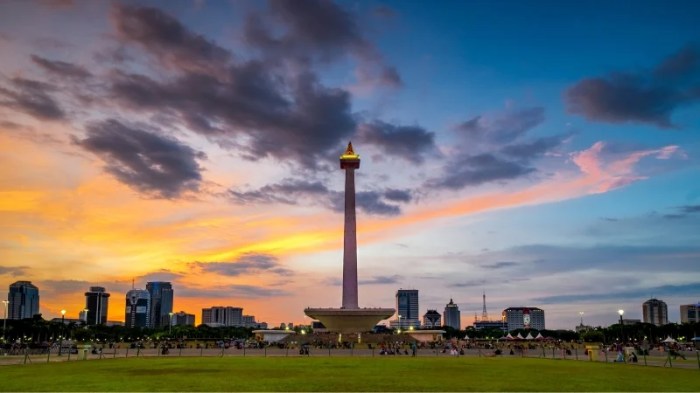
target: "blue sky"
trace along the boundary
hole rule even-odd
[[[149,278],[174,281],[177,308],[199,315],[199,309],[216,305],[240,306],[268,323],[303,322],[304,306],[338,306],[342,245],[342,175],[335,162],[350,138],[363,159],[357,176],[361,306],[392,306],[397,288],[419,288],[422,308],[442,310],[451,297],[461,307],[464,326],[481,310],[481,293],[486,290],[491,316],[507,307],[521,305],[545,308],[548,328],[573,328],[583,310],[587,324],[614,324],[619,307],[631,318],[641,318],[641,304],[652,295],[668,302],[670,320],[678,321],[679,305],[700,301],[700,190],[698,156],[700,152],[700,10],[697,2],[442,2],[306,1],[191,1],[145,2],[33,1],[0,3],[0,194],[0,286],[28,278],[42,289],[42,313],[54,317],[62,308],[82,310],[82,291],[98,283],[110,290],[117,305],[133,279],[142,287]],[[110,319],[122,320],[121,307],[110,308]]]

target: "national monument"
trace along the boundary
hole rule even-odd
[[[380,320],[390,318],[396,311],[392,308],[359,308],[358,303],[357,247],[356,226],[356,211],[354,171],[360,167],[360,157],[354,151],[350,141],[344,154],[340,156],[340,168],[345,170],[345,199],[344,222],[344,241],[342,295],[342,308],[305,308],[304,313],[311,318],[321,321],[329,331],[343,334],[369,332]]]

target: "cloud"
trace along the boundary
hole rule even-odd
[[[36,55],[31,55],[32,61],[43,69],[57,76],[67,78],[72,78],[78,80],[82,80],[91,76],[91,73],[84,68],[68,62],[50,60]]]
[[[111,19],[117,30],[118,36],[122,41],[136,43],[159,59],[163,65],[176,69],[182,69],[195,72],[221,72],[226,66],[231,57],[230,52],[199,34],[193,33],[173,17],[156,8],[147,7],[129,6],[115,3],[112,8]]]
[[[58,294],[82,292],[87,291],[89,287],[95,285],[94,283],[88,281],[78,280],[44,280],[40,282],[39,288],[43,292],[54,294]]]
[[[230,300],[231,298],[256,299],[289,296],[291,292],[278,288],[272,288],[268,286],[238,285],[219,285],[203,287],[193,287],[181,284],[177,288],[177,296],[188,298],[200,298],[221,299]]]
[[[351,54],[358,62],[355,73],[360,88],[390,87],[394,88],[402,86],[401,77],[395,68],[385,64],[380,53],[374,45],[364,38],[358,25],[356,16],[344,9],[334,2],[321,0],[310,0],[299,3],[292,3],[285,1],[268,1],[269,7],[266,14],[253,14],[248,17],[244,30],[245,39],[248,44],[264,52],[267,56],[282,62],[289,61],[304,64],[317,62],[328,63]],[[275,25],[275,31],[283,30],[278,34],[274,34],[268,25]]]
[[[693,262],[700,254],[700,248],[696,247],[617,245],[599,245],[587,247],[574,247],[533,244],[482,254],[478,258],[497,261],[507,258],[518,265],[511,266],[515,269],[514,275],[521,271],[530,275],[564,273],[593,270],[623,272],[633,272],[648,269],[653,269],[663,266],[665,272],[679,272],[685,274],[700,272],[700,265]]]
[[[482,286],[488,282],[485,280],[470,280],[468,281],[463,281],[456,283],[448,284],[447,286],[451,288],[469,288]]]
[[[256,190],[242,192],[233,189],[229,190],[229,196],[234,202],[242,204],[257,203],[261,203],[265,204],[270,203],[297,204],[301,198],[310,198],[314,199],[320,197],[325,198],[330,192],[324,184],[318,181],[311,182],[303,180],[291,179],[285,179],[278,183],[266,185]]]
[[[174,139],[125,125],[114,119],[110,119],[87,126],[87,138],[75,142],[82,148],[99,156],[105,163],[105,170],[121,182],[140,192],[162,198],[175,198],[188,191],[198,191],[201,180],[201,170],[196,160],[206,158],[205,153],[198,152]]]
[[[686,218],[697,213],[700,213],[700,205],[686,205],[684,206],[680,206],[675,209],[679,212],[678,213],[670,214],[666,214],[662,217],[669,219],[679,219]]]
[[[535,169],[513,161],[508,161],[491,154],[481,154],[474,156],[462,156],[452,160],[446,165],[443,177],[430,182],[431,186],[456,190],[469,186],[478,185],[489,182],[514,179],[526,175],[535,171]]]
[[[180,273],[173,272],[169,270],[165,269],[161,269],[161,270],[153,272],[148,273],[139,277],[139,281],[144,284],[148,282],[160,282],[158,281],[167,282],[175,282],[185,277],[185,275]]]
[[[681,296],[688,297],[695,296],[700,285],[700,281],[695,283],[676,285],[666,285],[647,288],[624,290],[620,291],[615,289],[601,293],[597,292],[593,293],[569,294],[546,296],[533,299],[535,302],[543,304],[568,304],[594,301],[617,300],[623,299],[632,300],[644,299],[648,297],[652,294],[656,297],[671,296]]]
[[[276,257],[266,254],[249,253],[244,255],[232,262],[195,262],[191,265],[201,268],[203,271],[228,276],[238,276],[250,274],[264,274],[267,272],[285,276],[290,276],[294,274],[292,270],[281,267]]]
[[[410,202],[412,199],[412,195],[408,190],[392,189],[387,189],[384,193],[383,197],[391,201],[400,202]]]
[[[383,155],[398,157],[410,162],[417,163],[422,163],[427,154],[436,152],[435,140],[435,134],[424,129],[418,126],[399,126],[379,121],[375,121],[371,123],[360,124],[358,128],[358,139],[362,142],[374,145],[380,149]]]
[[[523,177],[535,172],[533,161],[551,152],[563,143],[568,135],[559,135],[535,138],[527,138],[527,133],[544,122],[544,110],[541,106],[521,109],[511,109],[487,116],[478,116],[457,125],[454,129],[458,137],[459,141],[445,163],[441,176],[429,180],[425,185],[429,188],[438,188],[458,190],[468,186],[474,186],[497,181],[501,182]]]
[[[26,266],[0,266],[0,275],[6,275],[19,276],[25,274],[26,274],[28,267]]]
[[[490,264],[485,264],[479,265],[483,268],[497,270],[497,269],[501,269],[509,267],[517,266],[519,264],[516,262],[498,262]]]
[[[613,123],[640,123],[653,125],[662,128],[676,128],[671,121],[671,114],[680,107],[692,104],[700,100],[700,52],[697,46],[691,45],[665,59],[654,69],[635,73],[629,72],[616,72],[603,77],[587,78],[570,87],[564,94],[568,112],[581,115],[590,120]]]
[[[402,281],[403,277],[399,275],[394,275],[390,276],[376,276],[366,279],[360,279],[357,284],[364,285],[377,285],[392,284],[396,284]]]
[[[687,214],[694,213],[700,213],[700,205],[684,205],[686,206],[681,206],[680,209],[683,213],[689,213]]]
[[[56,101],[52,98],[49,92],[57,91],[55,86],[43,82],[16,77],[10,80],[13,90],[0,87],[0,107],[1,106],[7,107],[30,115],[41,120],[62,120],[66,118],[66,114]],[[1,99],[4,95],[5,100]]]
[[[615,147],[600,141],[598,141],[588,149],[570,154],[571,159],[588,178],[588,182],[594,187],[592,192],[597,193],[605,192],[628,185],[639,180],[643,180],[647,177],[636,172],[635,167],[643,158],[652,157],[661,160],[669,160],[672,156],[681,154],[679,147],[674,145],[665,146],[657,149],[638,150],[634,151],[616,151]]]
[[[271,157],[281,161],[294,162],[313,170],[351,136],[355,128],[355,121],[350,111],[350,96],[345,90],[322,87],[313,74],[305,74],[285,85],[261,63],[252,61],[244,64],[228,67],[229,78],[222,79],[209,75],[189,73],[168,82],[161,83],[142,75],[116,73],[112,81],[112,91],[119,103],[131,110],[144,111],[160,110],[173,113],[192,130],[221,142],[224,147],[231,143],[247,152],[246,158],[256,160]]]
[[[278,183],[266,185],[256,190],[242,191],[230,189],[227,194],[233,202],[241,204],[258,203],[279,203],[293,205],[310,202],[320,205],[337,212],[344,212],[344,192],[329,190],[326,185],[318,181],[310,181],[294,179],[285,179]],[[397,189],[387,189],[378,191],[364,191],[356,192],[356,207],[365,213],[377,215],[399,215],[401,211],[398,205],[390,203],[406,203],[411,201],[412,197],[410,191]]]
[[[532,107],[520,109],[509,110],[490,116],[477,116],[456,126],[455,130],[459,136],[472,143],[487,143],[497,145],[508,144],[523,136],[530,130],[543,123],[545,119],[544,111],[544,107]]]

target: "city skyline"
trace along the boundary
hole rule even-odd
[[[86,289],[98,285],[120,300],[136,282],[171,282],[176,294],[171,309],[192,312],[217,304],[231,304],[253,311],[261,321],[307,324],[302,310],[309,306],[334,307],[341,296],[343,183],[337,173],[337,158],[351,140],[364,165],[356,177],[359,303],[370,308],[394,303],[397,288],[420,289],[420,315],[428,309],[442,310],[450,298],[460,307],[462,327],[471,325],[474,312],[480,314],[485,290],[490,311],[528,305],[546,310],[548,329],[574,328],[583,312],[586,325],[616,324],[619,308],[631,319],[642,319],[642,302],[655,297],[668,303],[668,321],[680,321],[679,306],[700,300],[700,181],[698,158],[700,151],[700,37],[694,17],[700,8],[695,2],[598,3],[446,2],[437,8],[426,2],[145,2],[27,2],[0,3],[0,256],[0,288],[25,279],[41,289],[41,311],[46,319],[83,310]],[[122,306],[109,308],[108,320],[124,319]]]

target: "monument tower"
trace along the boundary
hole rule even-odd
[[[345,152],[340,157],[340,168],[345,170],[345,197],[344,230],[343,275],[342,298],[342,308],[305,308],[305,314],[310,317],[321,321],[329,331],[341,333],[361,333],[371,330],[380,320],[388,318],[394,314],[395,310],[391,308],[360,308],[358,304],[357,246],[356,228],[355,189],[354,173],[360,166],[360,157],[354,151],[350,141]]]
[[[354,153],[351,142],[350,142],[345,152],[340,158],[340,168],[345,170],[345,190],[344,221],[344,243],[343,266],[343,286],[342,309],[358,309],[357,254],[356,225],[355,192],[354,171],[360,167],[360,162],[359,155]]]

